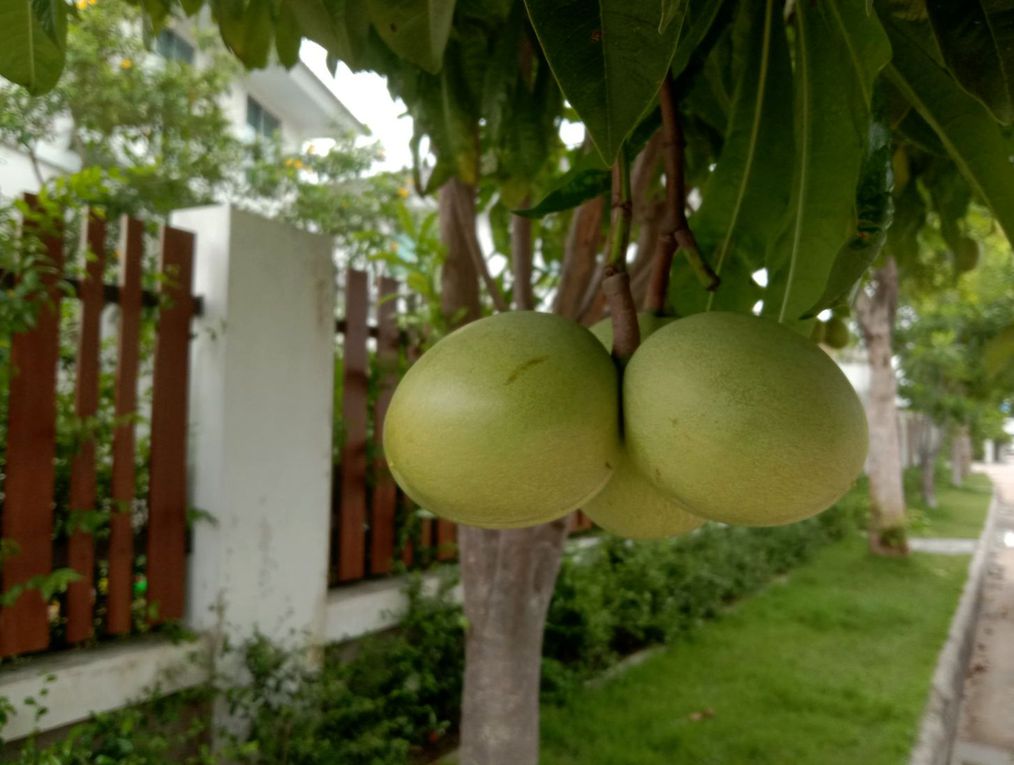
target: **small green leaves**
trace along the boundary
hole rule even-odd
[[[369,15],[379,35],[396,54],[425,70],[434,74],[440,71],[451,28],[455,4],[455,0],[367,0]]]
[[[658,32],[660,13],[659,0],[526,0],[529,15],[544,52],[565,96],[585,123],[591,137],[607,165],[612,165],[624,141],[653,103],[673,56],[681,24],[674,19],[662,34]]]
[[[1006,123],[1014,122],[1014,27],[1011,4],[1003,0],[964,0],[958,3],[951,0],[927,0],[926,7],[932,27],[945,62],[962,87],[985,104],[999,121]]]
[[[67,29],[67,6],[63,0],[0,0],[0,76],[25,87],[30,94],[39,95],[51,90],[58,80],[64,64]]]

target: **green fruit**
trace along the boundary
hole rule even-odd
[[[641,342],[660,328],[674,321],[674,317],[658,316],[649,312],[639,312],[637,316]],[[612,317],[607,317],[593,325],[590,330],[608,351],[612,352],[613,336]]]
[[[814,322],[810,335],[810,341],[817,343],[822,343],[825,338],[825,323],[819,320]]]
[[[523,527],[558,518],[588,502],[609,480],[618,455],[618,406],[617,373],[611,358],[586,328],[558,316],[532,312],[503,313],[468,324],[440,341],[409,369],[394,393],[384,424],[384,442],[388,465],[401,488],[422,507],[454,521],[490,528]]]
[[[847,324],[841,317],[833,316],[825,323],[823,343],[831,348],[840,349],[848,345],[850,340],[851,335]]]
[[[845,493],[862,469],[868,446],[866,418],[861,403],[844,374],[821,349],[803,337],[766,318],[713,311],[688,317],[660,330],[637,350],[626,369],[623,386],[623,405],[627,450],[636,467],[658,488],[697,516],[729,523],[761,526],[789,523],[820,512]]]
[[[686,533],[702,525],[705,520],[687,512],[680,504],[665,496],[640,474],[625,455],[621,455],[614,474],[603,490],[581,509],[599,526],[614,534],[634,539],[652,539],[670,537]]]

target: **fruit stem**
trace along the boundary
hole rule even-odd
[[[611,248],[608,260],[604,269],[601,287],[609,307],[613,329],[613,357],[622,367],[641,343],[635,303],[631,292],[629,276],[626,271],[626,255],[629,243],[632,216],[630,170],[629,161],[623,149],[613,169],[613,208]]]
[[[703,257],[700,252],[686,215],[685,150],[686,144],[679,111],[675,81],[670,72],[663,83],[659,94],[662,119],[663,151],[666,182],[666,212],[659,236],[645,303],[646,311],[663,316],[668,296],[668,288],[673,259],[677,250],[682,250],[691,268],[702,285],[712,293],[719,285],[720,279]]]
[[[622,150],[613,168],[613,181],[612,204],[613,209],[611,246],[607,266],[611,266],[617,271],[626,271],[626,259],[630,235],[632,214],[630,172],[630,165],[624,150]]]

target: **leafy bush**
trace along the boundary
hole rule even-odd
[[[331,648],[322,671],[312,672],[300,656],[286,652],[259,637],[243,648],[249,680],[244,686],[194,692],[203,701],[220,694],[237,717],[250,721],[249,732],[225,748],[226,761],[262,765],[400,765],[420,759],[449,743],[460,711],[465,623],[461,608],[451,596],[453,580],[446,578],[436,594],[425,594],[418,576],[410,578],[407,610],[396,632],[360,643],[350,660],[347,648]],[[544,645],[543,690],[546,700],[559,700],[626,654],[648,646],[676,641],[738,599],[807,559],[815,550],[852,532],[865,513],[865,492],[857,488],[825,514],[791,526],[751,529],[709,525],[684,538],[639,544],[607,536],[598,545],[570,551],[565,558],[548,616]],[[19,765],[122,763],[129,765],[207,765],[218,762],[207,750],[207,716],[192,717],[183,737],[168,731],[167,721],[180,720],[179,706],[164,700],[96,718],[75,728],[70,738],[42,750],[30,743],[13,762]],[[186,759],[180,753],[180,740],[188,744]]]

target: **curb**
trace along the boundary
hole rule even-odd
[[[939,655],[927,703],[921,719],[917,740],[908,765],[946,765],[950,763],[956,735],[966,669],[973,648],[976,623],[981,609],[984,578],[1000,503],[995,486],[983,530],[979,537],[959,603],[950,626],[947,639]]]

